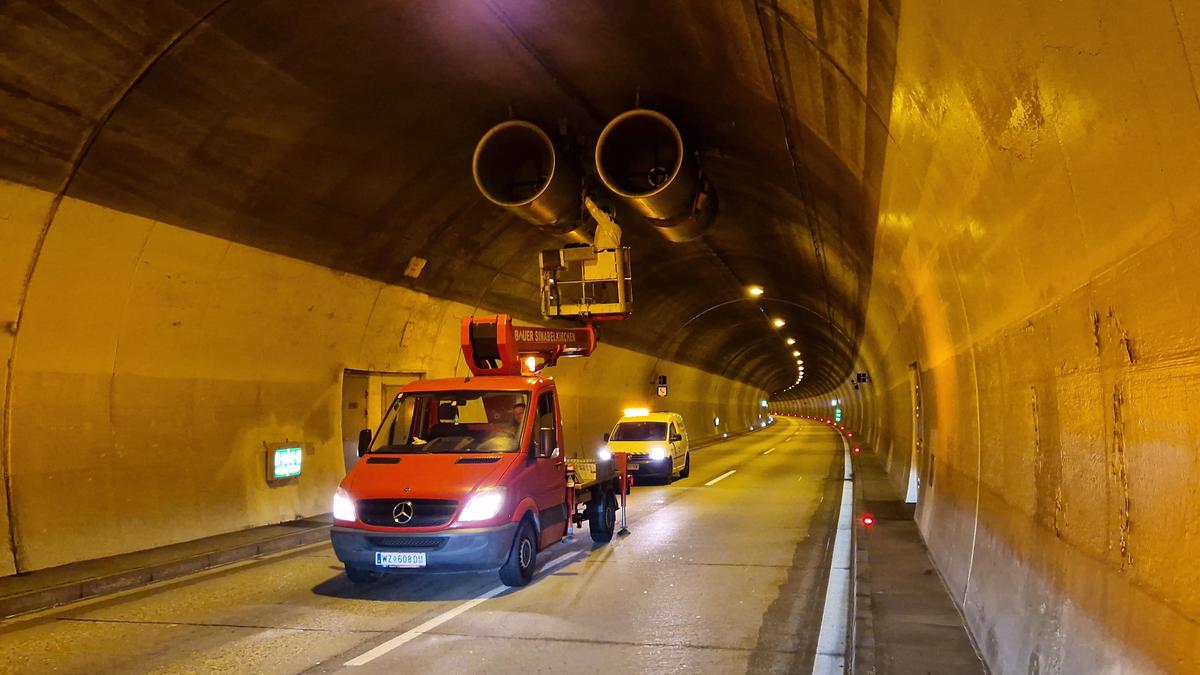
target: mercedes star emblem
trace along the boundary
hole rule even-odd
[[[414,515],[414,504],[410,501],[401,501],[396,504],[393,510],[392,519],[398,524],[402,525],[406,524],[412,520]]]

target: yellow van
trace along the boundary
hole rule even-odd
[[[607,453],[628,453],[629,472],[639,478],[655,477],[670,481],[673,476],[686,477],[690,474],[690,453],[687,432],[682,416],[672,412],[655,412],[628,410],[605,437]]]

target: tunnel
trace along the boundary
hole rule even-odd
[[[554,1],[9,0],[0,14],[0,615],[0,644],[14,672],[191,669],[297,673],[344,654],[346,665],[382,664],[409,649],[417,672],[502,672],[510,661],[471,662],[468,652],[566,658],[551,645],[578,648],[585,672],[738,672],[825,672],[1200,673],[1200,536],[1190,517],[1200,509],[1200,331],[1196,325],[1200,152],[1200,4],[1187,0],[1129,2],[888,0]],[[623,321],[595,321],[596,351],[540,371],[556,388],[563,459],[595,461],[628,408],[677,413],[697,457],[690,476],[631,488],[629,535],[553,567],[558,543],[538,553],[546,574],[512,595],[450,580],[379,582],[376,596],[347,591],[328,541],[330,501],[349,472],[370,469],[356,451],[360,429],[377,430],[419,381],[472,381],[463,317],[507,315],[526,327],[580,325],[545,315],[544,251],[599,251],[597,218],[617,223],[629,257],[633,309]],[[171,657],[124,634],[122,606],[153,625],[225,625],[237,650],[210,636],[188,638]],[[189,620],[155,612],[207,603],[187,593],[221,581],[221,602],[274,607],[284,624],[261,627],[229,605]],[[838,592],[850,598],[837,655],[826,654],[822,610]],[[363,612],[306,653],[309,612]],[[318,580],[283,593],[297,566],[320,559]],[[553,622],[537,593],[579,610]],[[508,619],[533,631],[502,648]],[[298,474],[269,475],[284,449]],[[594,610],[584,592],[629,604]],[[277,656],[237,652],[259,639]],[[652,571],[600,572],[644,560]],[[836,563],[843,531],[852,561]],[[127,565],[118,581],[96,575]],[[162,559],[190,555],[167,572]]]

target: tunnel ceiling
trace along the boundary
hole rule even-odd
[[[0,7],[0,177],[487,309],[537,318],[537,252],[558,242],[482,199],[471,180],[470,156],[483,131],[512,116],[537,122],[553,134],[564,132],[580,157],[588,156],[605,121],[638,103],[671,116],[695,149],[719,196],[721,214],[701,240],[672,245],[631,212],[618,211],[633,253],[636,314],[625,323],[605,326],[603,340],[667,357],[777,391],[793,384],[795,363],[783,337],[794,336],[809,373],[795,394],[823,392],[849,375],[862,329],[891,94],[896,18],[890,1],[812,0],[747,2],[637,1],[570,3],[512,0],[445,2],[343,0],[338,2],[167,0],[156,2],[14,1]],[[418,280],[403,275],[414,255],[430,261]],[[744,299],[749,283],[768,289],[761,303]],[[779,316],[789,325],[776,331],[768,318]]]

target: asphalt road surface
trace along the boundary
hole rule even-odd
[[[693,452],[691,477],[666,485],[636,486],[629,500],[629,535],[594,548],[585,528],[572,539],[541,552],[535,582],[522,589],[501,588],[495,574],[391,577],[365,588],[349,583],[328,544],[315,545],[0,623],[0,672],[31,673],[357,672],[470,673],[811,672],[824,601],[831,545],[842,486],[843,446],[834,431],[817,423],[781,417],[774,426]]]

